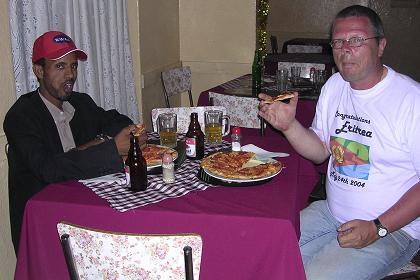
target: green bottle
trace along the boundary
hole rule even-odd
[[[257,49],[255,52],[252,67],[252,96],[257,96],[261,91],[261,86],[262,66],[262,59],[260,51]]]

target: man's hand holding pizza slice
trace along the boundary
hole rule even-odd
[[[298,100],[298,92],[285,92],[274,97],[264,94],[263,93],[259,94],[260,102],[260,106],[259,115],[263,118],[275,128],[280,130],[284,132],[288,130],[294,121],[296,121],[295,117],[296,113],[296,108]],[[280,101],[290,99],[289,103],[285,103]]]

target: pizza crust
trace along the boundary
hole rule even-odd
[[[275,97],[270,97],[270,99],[264,100],[263,103],[267,104],[271,104],[275,102],[284,100],[289,99],[295,97],[295,92],[292,92],[286,91]]]

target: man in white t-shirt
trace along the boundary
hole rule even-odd
[[[281,130],[299,154],[319,164],[329,158],[327,178],[327,200],[314,202],[301,212],[301,235],[299,243],[307,279],[381,279],[391,271],[408,263],[419,248],[420,242],[420,84],[382,64],[381,60],[386,44],[382,23],[378,15],[370,8],[356,5],[346,8],[337,14],[331,29],[331,44],[336,65],[339,71],[330,78],[322,89],[317,106],[315,118],[310,129],[304,128],[295,118],[298,96],[292,98],[288,104],[280,102],[265,104],[261,102],[260,115],[276,128]],[[264,100],[269,96],[260,93],[260,98]]]

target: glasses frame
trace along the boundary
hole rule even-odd
[[[376,36],[367,38],[364,38],[359,36],[355,36],[348,39],[338,39],[332,40],[330,43],[330,47],[331,45],[332,49],[342,49],[343,45],[344,47],[344,42],[347,42],[348,46],[351,47],[361,47],[366,40],[375,39],[380,38],[380,36]],[[339,43],[339,47],[335,46],[338,42]]]

